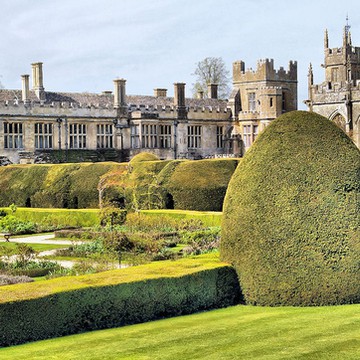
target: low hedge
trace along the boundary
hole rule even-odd
[[[88,227],[95,226],[100,224],[100,213],[99,209],[69,209],[35,208],[17,208],[16,212],[13,215],[23,221],[29,221],[38,224],[43,228],[55,229],[58,228],[65,228]],[[10,213],[10,209],[6,209],[8,213]]]
[[[204,226],[208,227],[221,226],[222,212],[204,211],[177,210],[168,210],[165,209],[161,210],[141,210],[140,213],[149,216],[164,216],[169,217],[175,219],[193,219],[200,220]]]
[[[229,306],[238,302],[240,293],[236,274],[232,267],[220,262],[213,256],[207,256],[175,261],[167,261],[90,275],[54,279],[41,282],[4,286],[0,288],[0,346],[7,346],[91,330],[115,327],[167,317],[192,313],[201,310]]]

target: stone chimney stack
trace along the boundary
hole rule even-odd
[[[197,93],[197,99],[204,99],[204,91],[202,90],[198,90]]]
[[[26,104],[30,102],[29,95],[29,75],[21,75],[22,81],[22,101]]]
[[[167,97],[167,89],[159,88],[155,88],[154,91],[154,97]]]
[[[211,83],[209,84],[208,85],[208,98],[213,99],[217,99],[218,97],[218,84]]]
[[[178,117],[178,119],[186,119],[187,117],[187,112],[185,102],[185,83],[174,83],[174,105],[176,109]]]
[[[33,89],[35,92],[39,100],[45,100],[45,93],[43,85],[43,77],[42,62],[32,63],[32,71]]]
[[[113,79],[114,85],[114,109],[118,109],[119,115],[126,116],[127,114],[126,92],[126,80],[124,79],[115,79],[114,81]]]

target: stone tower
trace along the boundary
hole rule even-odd
[[[342,47],[332,48],[329,47],[329,38],[327,30],[325,30],[324,41],[324,62],[323,66],[325,70],[325,80],[320,84],[315,85],[313,82],[313,70],[310,63],[308,77],[308,98],[305,102],[309,109],[324,116],[333,121],[347,133],[353,140],[358,147],[360,147],[359,129],[360,105],[360,47],[356,47],[352,46],[350,27],[347,23],[343,30]]]
[[[229,101],[229,105],[232,109],[233,119],[237,125],[235,129],[241,137],[242,141],[242,152],[246,151],[251,145],[256,138],[259,132],[263,130],[269,123],[283,113],[297,109],[297,62],[290,60],[288,71],[281,67],[277,70],[274,67],[274,59],[267,59],[258,61],[256,70],[249,69],[245,71],[245,63],[242,61],[233,62],[233,90]]]

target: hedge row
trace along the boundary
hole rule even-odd
[[[28,207],[67,208],[94,208],[98,207],[99,196],[97,188],[100,177],[104,174],[122,165],[115,163],[78,163],[76,164],[36,165],[12,165],[4,167],[0,167],[0,206],[7,206],[14,202],[18,206]]]
[[[120,173],[115,176],[103,175],[103,202],[110,202],[122,198],[126,207],[134,210],[147,209],[176,209],[206,211],[221,211],[224,197],[231,177],[238,164],[239,159],[216,159],[192,161],[186,160],[160,161],[154,159],[154,155],[149,156],[145,153],[141,153],[133,158],[129,164],[128,171]]]
[[[61,278],[40,282],[0,287],[0,346],[7,346],[91,330],[107,328],[148,321],[161,318],[186,314],[206,309],[230,306],[240,301],[239,288],[235,271],[230,267],[208,256],[194,259],[183,259],[178,261],[155,263],[131,268],[85,276]]]
[[[92,227],[100,224],[100,213],[98,209],[70,209],[28,208],[17,208],[16,212],[13,215],[21,220],[39,224],[44,228],[49,227],[49,228],[84,227]],[[5,210],[10,213],[9,209]]]
[[[196,219],[201,221],[204,226],[208,227],[221,226],[222,212],[214,212],[179,210],[168,210],[142,210],[141,213],[147,216],[159,216],[163,217],[164,216],[179,220],[184,219]]]

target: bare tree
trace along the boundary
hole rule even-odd
[[[192,75],[196,76],[196,82],[193,86],[193,95],[196,96],[201,90],[203,93],[205,98],[208,97],[208,84],[213,83],[218,85],[218,97],[224,99],[228,98],[230,92],[229,79],[229,73],[223,60],[221,57],[207,57],[201,61],[196,64],[196,69]]]

